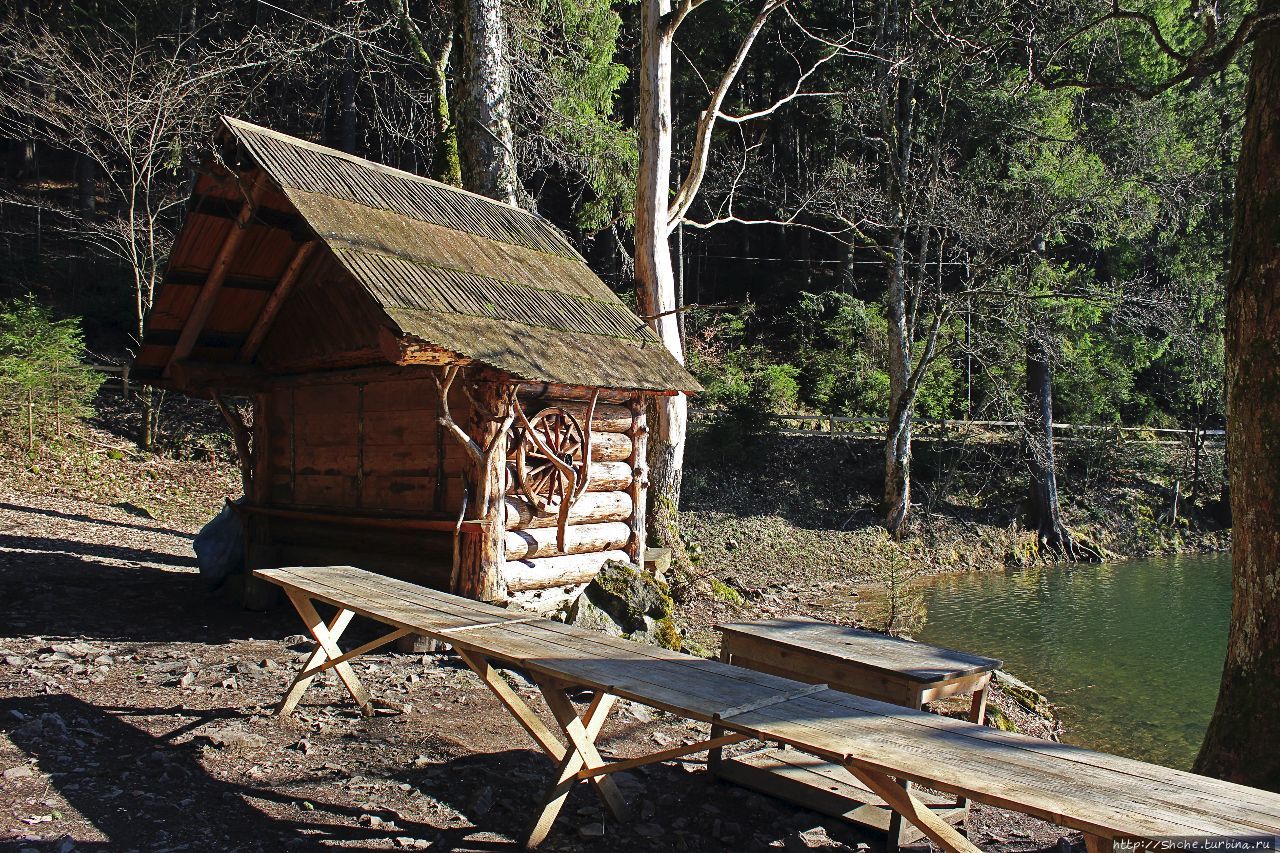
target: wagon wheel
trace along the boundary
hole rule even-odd
[[[547,407],[529,419],[529,426],[521,432],[514,451],[516,480],[521,490],[540,514],[568,499],[571,503],[577,495],[569,493],[570,486],[569,479],[539,448],[538,444],[527,434],[530,430],[534,431],[548,450],[555,454],[558,460],[572,469],[578,482],[582,482],[585,472],[586,439],[579,421],[566,410],[556,407]]]

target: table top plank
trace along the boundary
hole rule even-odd
[[[409,585],[385,584],[380,577],[329,566],[303,569],[271,570],[267,577],[376,618],[384,618],[449,643],[525,666],[552,677],[598,687],[612,687],[627,698],[661,695],[666,710],[689,714],[704,721],[741,705],[786,698],[795,692],[796,682],[602,634],[551,620],[537,619],[530,621],[527,613],[488,606],[473,608],[469,600]],[[493,628],[471,627],[462,632],[443,634],[453,627],[496,624]]]
[[[933,732],[963,735],[984,745],[991,744],[1015,747],[1033,753],[1043,760],[1071,762],[1080,766],[1081,772],[1091,775],[1101,772],[1112,772],[1126,775],[1145,787],[1155,784],[1171,792],[1181,790],[1216,801],[1226,810],[1251,813],[1271,827],[1280,826],[1280,794],[1085,748],[1008,732],[989,726],[975,726],[966,721],[940,715],[889,705],[892,715],[898,723],[922,727]],[[815,696],[818,700],[860,713],[868,711],[876,701],[833,691]]]
[[[739,683],[735,690],[713,690],[698,685],[675,668],[641,655],[627,661],[616,656],[602,657],[565,641],[565,637],[551,632],[527,631],[531,623],[517,625],[477,629],[448,638],[456,646],[516,665],[536,675],[607,691],[611,694],[703,722],[709,722],[718,714],[733,707],[741,697],[771,698],[777,695],[774,691]]]
[[[723,721],[727,728],[747,727],[756,735],[791,743],[794,737],[836,761],[849,759],[900,774],[920,774],[915,780],[1001,806],[1018,803],[1018,809],[1085,830],[1146,832],[1148,836],[1210,834],[1273,833],[1280,823],[1265,806],[1256,808],[1239,799],[1221,797],[1213,790],[1193,790],[1165,783],[1143,770],[1153,766],[1133,761],[1130,773],[1091,765],[1089,750],[1003,733],[1003,738],[988,738],[989,728],[953,720],[951,726],[936,724],[947,718],[830,690]]]
[[[423,608],[373,591],[354,591],[349,584],[336,584],[323,577],[296,575],[284,570],[273,570],[270,580],[286,588],[292,588],[332,605],[353,610],[384,622],[395,622],[397,626],[425,632],[482,624],[481,620],[465,615],[461,616]]]
[[[839,663],[850,663],[922,684],[928,684],[992,671],[1002,666],[1002,661],[964,652],[893,637],[881,633],[832,624],[818,620],[797,616],[715,626],[725,635],[745,637],[797,648]]]

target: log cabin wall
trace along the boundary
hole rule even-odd
[[[380,378],[361,381],[345,377],[328,382],[316,374],[289,384],[277,384],[259,399],[265,407],[266,457],[258,469],[266,478],[263,502],[277,513],[269,518],[271,544],[277,564],[330,564],[343,562],[439,588],[448,587],[452,565],[453,533],[411,528],[423,519],[453,520],[462,506],[464,460],[459,446],[439,429],[435,387],[428,371],[406,371],[406,378]],[[301,517],[285,517],[291,510]]]
[[[572,505],[566,529],[564,553],[557,549],[557,516],[537,513],[514,480],[514,466],[509,466],[506,494],[505,579],[509,590],[522,604],[548,610],[590,581],[606,561],[643,562],[643,407],[619,402],[598,402],[592,421],[592,457],[587,491]],[[528,416],[553,405],[567,410],[582,422],[588,407],[583,400],[545,397],[522,401]]]

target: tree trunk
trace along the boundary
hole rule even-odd
[[[453,51],[458,20],[449,9],[444,10],[451,18],[444,26],[445,35],[434,56],[429,52],[410,13],[409,0],[401,0],[401,19],[402,29],[422,62],[431,69],[433,94],[434,130],[430,167],[431,178],[456,186],[462,186],[461,168],[456,127],[453,117],[448,84],[448,70]]]
[[[884,451],[885,469],[883,510],[886,530],[895,537],[903,536],[910,511],[911,422],[914,402],[910,387],[911,363],[911,340],[906,311],[906,277],[903,242],[900,235],[895,240],[893,267],[886,297],[888,320],[888,363],[890,406]]]
[[[913,106],[914,90],[910,81],[899,80],[890,104],[886,105],[883,123],[887,138],[895,139],[894,156],[886,175],[889,195],[894,207],[894,223],[888,286],[885,299],[888,324],[888,342],[889,408],[885,450],[885,473],[883,511],[886,530],[899,539],[905,532],[910,510],[911,425],[915,393],[911,385],[912,366],[912,328],[908,311],[906,241],[908,222],[904,189],[909,178],[913,146]]]
[[[517,178],[512,130],[510,123],[510,77],[505,28],[500,0],[461,0],[462,24],[462,120],[458,132],[464,183],[470,190],[512,205],[517,203]]]
[[[436,123],[436,138],[434,142],[431,168],[432,178],[456,186],[462,186],[461,166],[456,126],[453,117],[448,88],[448,68],[454,44],[452,31],[441,46],[433,65],[434,106]]]
[[[354,68],[350,67],[355,59],[354,50],[348,50],[346,59],[348,67],[341,75],[340,149],[350,154],[356,154],[358,134],[357,96],[357,80]]]
[[[1030,474],[1029,521],[1036,530],[1038,550],[1041,555],[1055,558],[1076,559],[1075,547],[1071,533],[1062,521],[1056,481],[1052,405],[1052,369],[1049,352],[1043,340],[1034,335],[1026,346],[1026,427],[1028,462]]]
[[[671,10],[670,0],[641,0],[639,156],[635,221],[635,269],[638,309],[678,361],[684,362],[676,311],[675,280],[669,241],[668,217],[672,144],[672,35],[664,20]],[[649,510],[647,517],[650,537],[666,548],[678,544],[678,511],[687,428],[687,396],[679,394],[656,399],[649,438]]]
[[[82,154],[77,156],[76,167],[79,212],[85,219],[92,219],[96,209],[96,164],[91,157]]]
[[[1227,291],[1226,340],[1228,463],[1232,520],[1233,601],[1226,658],[1217,706],[1195,766],[1196,772],[1280,792],[1280,662],[1280,451],[1280,244],[1275,239],[1280,198],[1280,114],[1280,30],[1264,29],[1253,47],[1243,138],[1237,172],[1234,231]],[[1264,16],[1280,13],[1280,0],[1262,0],[1257,11]]]

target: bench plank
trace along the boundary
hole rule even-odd
[[[987,744],[1000,744],[1033,753],[1041,760],[1071,762],[1090,778],[1097,778],[1097,774],[1117,773],[1132,779],[1145,790],[1154,785],[1175,798],[1180,791],[1190,793],[1194,798],[1216,803],[1222,815],[1246,814],[1261,822],[1260,826],[1271,828],[1280,822],[1280,795],[1161,766],[1064,744],[1032,738],[991,727],[974,727],[964,721],[922,712],[905,715],[896,710],[894,716],[898,721],[922,726],[930,730],[959,735]],[[872,701],[833,691],[812,697],[845,708],[853,707],[865,713],[865,702]]]
[[[896,638],[875,632],[841,626],[804,617],[787,617],[716,626],[723,633],[775,641],[798,647],[839,664],[854,665],[927,684],[945,679],[988,672],[1000,668],[1000,660]]]
[[[771,689],[726,680],[717,687],[697,684],[689,680],[693,676],[665,662],[642,657],[625,660],[615,657],[602,657],[589,648],[580,647],[576,640],[523,623],[505,628],[478,629],[448,638],[449,642],[475,653],[504,660],[536,674],[601,690],[690,718],[708,722],[717,714],[746,702],[771,699],[780,694]]]
[[[1021,744],[1011,745],[981,739],[984,727],[952,721],[966,727],[961,733],[933,727],[927,719],[942,717],[830,691],[721,722],[728,729],[753,732],[758,737],[786,742],[836,761],[851,761],[929,786],[1108,837],[1131,834],[1155,837],[1174,835],[1228,835],[1276,826],[1240,816],[1238,811],[1217,802],[1198,801],[1153,782],[1031,751]]]

